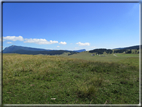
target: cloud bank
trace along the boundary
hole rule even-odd
[[[2,40],[6,40],[17,41],[23,41],[24,40],[22,36],[17,36],[19,37],[13,36],[7,36],[2,38],[4,39]]]
[[[7,37],[3,37],[4,42],[5,40],[16,41],[23,41],[25,43],[29,43],[42,44],[53,44],[58,43],[58,41],[51,41],[53,40],[48,41],[45,39],[29,38],[31,39],[24,38],[21,36],[16,36],[18,37],[14,36],[5,36]],[[60,42],[62,44],[66,44],[66,42]],[[6,43],[10,43],[12,42],[8,42]],[[0,40],[1,40],[1,39],[0,38]]]
[[[75,43],[78,44],[80,46],[90,46],[90,43],[85,43],[77,42],[79,43]]]
[[[24,43],[30,43],[43,44],[51,44],[58,43],[58,41],[51,41],[53,40],[48,41],[45,39],[35,39],[29,38],[31,39],[25,39]]]

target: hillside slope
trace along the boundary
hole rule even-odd
[[[3,53],[12,53],[27,54],[46,54],[50,53],[48,54],[54,53],[54,55],[56,51],[56,53],[71,52],[73,55],[73,53],[87,51],[85,49],[75,50],[72,51],[68,50],[56,50],[42,49],[38,48],[26,47],[13,45],[12,46],[6,47],[3,51]],[[49,52],[50,51],[52,52]]]

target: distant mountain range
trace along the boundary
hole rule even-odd
[[[137,46],[133,46],[121,48],[114,48],[117,49],[139,49],[139,45],[135,45]]]
[[[33,51],[51,51],[49,50],[37,48],[33,48],[29,47],[18,46],[12,45],[13,46],[6,47],[3,51],[3,53],[10,53],[20,50]]]
[[[34,54],[32,55],[41,54],[54,55],[61,54],[65,52],[70,52],[69,56],[70,55],[77,53],[86,51],[85,49],[77,50],[72,50],[74,51],[68,50],[57,50],[43,49],[37,48],[27,47],[21,46],[11,45],[13,46],[6,47],[3,51],[3,53],[11,53],[26,54]],[[135,46],[126,47],[122,48],[108,49],[103,48],[90,50],[89,52],[92,53],[94,53],[103,54],[104,52],[109,53],[113,53],[111,52],[117,53],[121,53],[125,52],[127,53],[131,53],[131,49],[133,49],[137,50],[137,54],[139,51],[138,52],[139,48],[139,45],[137,45]]]
[[[74,50],[72,51],[79,52],[83,52],[87,50],[85,49],[81,49],[79,50]]]
[[[137,46],[133,46],[121,48],[109,49],[102,48],[98,49],[94,49],[89,51],[91,53],[103,54],[104,52],[112,54],[110,53],[137,53],[138,55],[139,51],[139,45],[135,45]],[[132,49],[133,51],[134,52],[131,51]]]
[[[3,51],[3,53],[11,53],[26,54],[49,54],[50,55],[61,54],[65,52],[70,52],[71,54],[80,52],[87,51],[84,49],[71,51],[69,50],[57,50],[43,49],[37,48],[27,47],[21,46],[11,45],[13,46],[6,47]]]

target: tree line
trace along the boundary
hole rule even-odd
[[[131,54],[129,53],[135,54],[139,54],[139,49],[113,49],[115,50],[107,49],[95,49],[88,52],[90,53],[103,54],[107,54],[120,53]]]

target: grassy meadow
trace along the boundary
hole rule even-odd
[[[82,53],[75,54],[68,56],[68,52],[61,55],[49,56],[51,55],[31,55],[9,54],[3,54],[3,104],[105,104],[103,103],[110,104],[139,104],[139,54],[115,54],[116,56],[112,54],[108,54],[104,56],[91,56],[91,53],[81,52]]]

